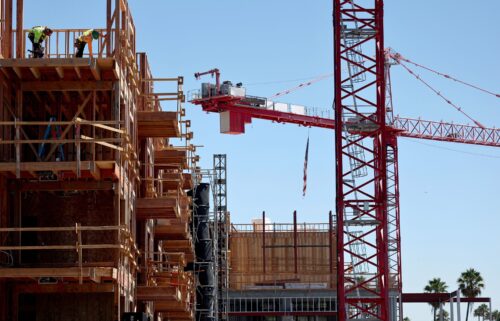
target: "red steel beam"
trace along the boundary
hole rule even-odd
[[[455,303],[457,301],[457,297],[450,297],[453,295],[449,293],[402,293],[402,299],[403,303],[425,303],[446,302],[451,300],[452,298]],[[492,298],[482,297],[470,298],[466,297],[461,297],[459,302],[490,302]]]

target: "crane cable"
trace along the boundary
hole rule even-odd
[[[291,79],[273,80],[263,81],[261,82],[245,83],[245,87],[263,85],[276,84],[293,83],[315,79],[316,78],[320,76],[310,76],[308,77],[299,78]]]
[[[475,124],[480,127],[484,129],[487,128],[479,122],[463,111],[461,107],[457,105],[447,98],[439,91],[434,88],[430,85],[412,70],[405,64],[399,60],[398,59],[399,64],[407,71],[412,75],[418,80],[444,100],[444,101],[450,105],[469,119]]]
[[[302,83],[292,88],[284,90],[273,95],[269,97],[267,97],[267,99],[271,99],[277,97],[285,95],[300,89],[311,85],[319,81],[333,76],[333,72],[328,74],[324,74],[317,77],[313,79],[308,82]]]
[[[484,89],[470,83],[461,80],[454,77],[450,75],[445,74],[428,67],[422,65],[412,61],[404,57],[400,54],[398,53],[394,53],[396,54],[391,53],[391,57],[398,61],[404,61],[408,63],[412,64],[417,67],[419,67],[433,73],[438,75],[447,79],[449,79],[467,86],[495,97],[500,98],[500,94]]]

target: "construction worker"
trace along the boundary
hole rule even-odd
[[[32,53],[34,58],[42,58],[44,55],[44,49],[41,45],[47,36],[50,36],[53,32],[51,29],[45,26],[34,26],[30,31],[28,35],[28,37],[32,43]]]
[[[75,57],[79,58],[83,57],[83,54],[86,44],[88,44],[89,51],[89,55],[92,59],[93,56],[92,51],[92,41],[99,38],[100,34],[97,30],[91,29],[87,30],[82,35],[77,38],[75,42],[75,46],[77,50]]]

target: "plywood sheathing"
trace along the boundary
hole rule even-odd
[[[302,231],[297,231],[297,241],[299,245],[311,247],[301,247],[297,248],[298,256],[298,272],[295,271],[295,260],[293,244],[294,231],[280,232],[266,231],[265,241],[266,247],[265,271],[264,269],[262,231],[254,231],[252,232],[231,232],[230,237],[230,264],[231,268],[230,275],[230,285],[232,289],[243,289],[257,285],[267,284],[272,285],[276,284],[281,285],[286,282],[307,283],[324,283],[329,286],[331,281],[329,245],[330,237],[328,232]]]

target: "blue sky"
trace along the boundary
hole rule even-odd
[[[246,83],[249,94],[267,97],[298,82],[262,84],[258,83],[311,77],[332,71],[332,50],[331,1],[261,0],[174,1],[156,0],[130,0],[137,31],[137,48],[148,53],[153,72],[158,77],[184,75],[186,91],[200,87],[192,73],[216,67],[221,69],[223,79]],[[399,139],[399,151],[404,291],[420,292],[431,277],[442,277],[452,290],[461,271],[473,266],[483,274],[486,285],[483,295],[493,297],[494,307],[500,310],[500,223],[499,180],[500,150],[492,148],[406,139]],[[274,223],[291,221],[293,209],[298,211],[299,221],[326,222],[334,203],[334,177],[333,132],[322,129],[310,129],[255,120],[248,126],[246,135],[232,136],[219,134],[218,115],[202,113],[199,107],[186,104],[188,116],[192,121],[196,144],[206,146],[200,150],[203,168],[211,167],[213,153],[228,154],[229,205],[234,223],[248,222],[265,211]],[[461,0],[385,1],[386,44],[415,61],[497,92],[499,81],[500,28],[497,22],[500,2],[496,0],[483,0],[475,4]],[[105,1],[91,0],[84,3],[65,0],[51,0],[49,7],[46,2],[25,0],[25,26],[46,24],[56,28],[105,27]],[[466,119],[411,77],[400,67],[395,66],[392,72],[395,111],[402,116],[467,123]],[[498,99],[438,78],[422,71],[421,75],[486,126],[500,126],[500,104]],[[281,101],[326,108],[332,105],[332,78],[282,98]],[[417,321],[432,319],[429,305],[406,305],[405,314]],[[310,148],[307,197],[302,198],[302,175],[305,144],[309,132]]]

